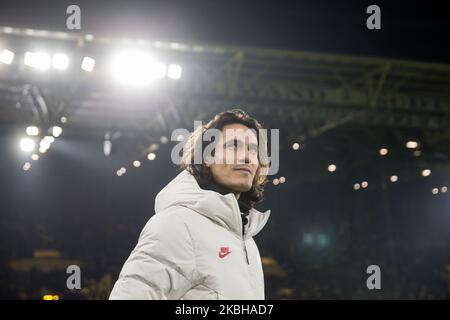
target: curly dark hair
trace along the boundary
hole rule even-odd
[[[194,164],[194,151],[199,142],[202,146],[202,155],[206,144],[202,143],[204,133],[210,129],[215,129],[222,130],[226,125],[239,123],[257,132],[264,127],[255,119],[251,117],[243,111],[239,109],[232,109],[234,110],[225,111],[218,114],[205,125],[197,127],[190,135],[187,140],[185,145],[181,167],[191,173],[196,179],[200,187],[207,189],[212,189],[220,192],[220,188],[214,182],[210,168],[205,163],[203,159],[201,164]],[[264,152],[258,152],[258,160],[259,164],[250,190],[246,192],[241,193],[239,200],[241,211],[247,211],[257,203],[263,200],[264,185],[267,183],[268,160],[267,153],[267,141],[263,135],[256,134],[258,141],[259,148]],[[215,185],[214,189],[210,185]]]

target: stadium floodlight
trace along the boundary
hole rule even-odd
[[[53,67],[54,68],[58,70],[65,70],[68,68],[69,64],[69,57],[65,54],[61,53],[57,53],[53,55],[52,63]]]
[[[30,67],[32,67],[39,70],[48,70],[50,66],[51,62],[51,60],[50,55],[44,52],[33,52],[27,51],[25,54],[24,60],[24,64]]]
[[[44,141],[48,141],[49,143],[50,144],[54,142],[55,140],[56,139],[52,136],[45,136],[43,139]]]
[[[141,166],[141,162],[137,160],[136,159],[133,163],[133,166],[137,168]]]
[[[30,152],[34,150],[35,148],[35,143],[33,139],[29,138],[22,138],[20,141],[19,145],[21,150],[25,152]]]
[[[86,57],[83,58],[81,66],[81,69],[88,72],[92,72],[94,70],[95,64],[95,59],[86,56]]]
[[[40,146],[39,150],[46,150],[50,148],[50,142],[47,140],[41,140],[39,146]]]
[[[11,64],[13,60],[15,55],[14,52],[11,51],[7,49],[3,49],[0,54],[0,62],[6,64]]]
[[[26,162],[23,166],[23,170],[26,171],[27,171],[31,168],[31,164],[28,162]]]
[[[414,149],[418,147],[418,143],[415,141],[409,141],[406,143],[406,147],[410,149]]]
[[[61,127],[57,126],[53,126],[52,129],[52,135],[55,137],[59,137],[62,133],[63,131]]]
[[[26,134],[30,136],[37,136],[39,133],[39,128],[35,126],[30,126],[26,128]]]
[[[388,149],[386,148],[382,148],[379,150],[379,154],[382,156],[383,156],[388,154]]]
[[[168,68],[168,78],[172,79],[176,79],[176,80],[181,78],[182,72],[182,68],[180,65],[174,64],[170,64]]]
[[[40,142],[39,147],[40,145],[39,151],[41,152],[41,150],[45,150],[49,149],[51,144],[54,142],[54,137],[52,136],[45,136]],[[46,153],[44,152],[46,151],[42,152],[42,153]]]
[[[106,157],[110,156],[112,148],[112,142],[109,140],[105,140],[103,144],[103,152]]]
[[[147,53],[140,51],[125,51],[116,55],[112,62],[112,72],[115,79],[121,83],[128,85],[139,86],[144,86],[150,84],[154,79],[161,78],[165,76],[166,69],[165,65],[156,61]]]
[[[430,175],[431,174],[431,170],[429,169],[424,169],[422,172],[422,176],[426,177]]]

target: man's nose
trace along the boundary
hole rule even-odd
[[[248,148],[244,148],[238,151],[238,163],[242,163],[246,164],[250,163],[250,156]]]

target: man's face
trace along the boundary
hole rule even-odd
[[[213,164],[209,164],[214,181],[238,195],[251,189],[256,172],[258,168],[258,142],[255,132],[250,129],[246,126],[241,124],[230,124],[223,127],[221,136],[218,140],[215,149]]]

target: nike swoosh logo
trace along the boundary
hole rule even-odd
[[[219,257],[222,258],[223,258],[231,253],[231,250],[230,252],[224,253],[219,253]]]

